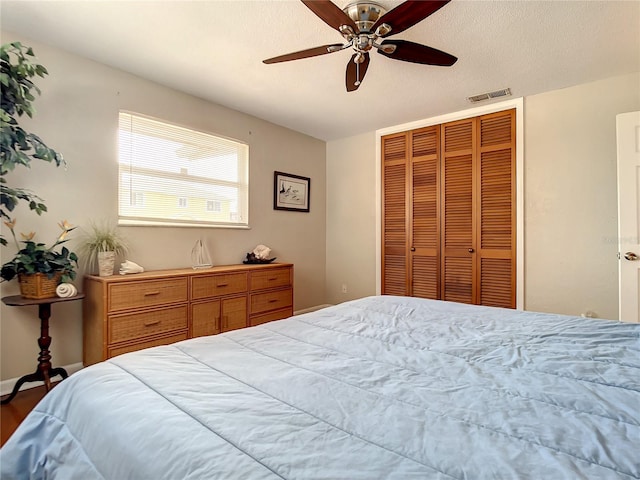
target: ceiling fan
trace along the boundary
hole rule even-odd
[[[342,10],[330,0],[302,0],[302,3],[327,24],[338,31],[345,39],[346,43],[325,45],[263,60],[264,64],[270,64],[300,59],[337,52],[351,47],[355,52],[348,63],[346,71],[346,89],[350,92],[358,89],[367,71],[370,59],[369,52],[374,48],[381,54],[392,59],[428,65],[451,66],[457,61],[456,57],[431,47],[404,40],[385,40],[386,37],[400,33],[424,19],[448,3],[451,0],[427,1],[406,1],[389,11],[375,2],[356,1],[349,4]]]

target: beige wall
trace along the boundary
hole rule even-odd
[[[326,289],[327,303],[338,303],[348,300],[374,294],[376,284],[375,257],[371,257],[371,252],[375,252],[376,239],[375,168],[371,168],[375,156],[376,138],[374,132],[331,142],[327,146],[327,178],[332,180],[327,183],[327,263],[326,269],[327,281]],[[347,287],[347,293],[342,292],[342,285]]]
[[[578,315],[588,310],[603,318],[617,318],[617,237],[615,114],[640,109],[640,74],[632,74],[529,97],[524,100],[524,213],[525,309]],[[371,267],[376,261],[375,241],[370,240],[377,220],[364,216],[355,228],[348,228],[350,221],[338,208],[327,208],[327,288],[328,302],[354,297],[337,293],[339,285],[359,272],[363,272],[363,284],[357,295],[371,295],[376,293],[375,284],[370,281]],[[375,186],[376,166],[374,133],[327,143],[327,182],[330,202],[375,204]],[[349,176],[349,183],[341,179],[344,170],[358,174]]]
[[[617,114],[640,109],[640,74],[621,76],[525,98],[525,235],[526,309],[574,314],[593,310],[598,317],[618,319],[617,207],[615,118]]]
[[[37,112],[33,121],[24,121],[25,128],[41,136],[48,145],[63,153],[69,166],[65,169],[34,160],[31,169],[19,169],[7,176],[11,185],[28,187],[45,199],[49,212],[40,217],[22,207],[16,211],[18,232],[36,231],[40,241],[51,242],[59,232],[57,222],[64,218],[74,225],[88,226],[91,220],[113,219],[117,214],[117,130],[119,109],[129,110],[183,125],[237,139],[250,144],[250,230],[186,228],[127,227],[121,229],[133,247],[128,258],[149,269],[190,266],[190,252],[196,240],[202,238],[206,243],[216,264],[240,263],[248,252],[261,243],[270,246],[278,260],[295,264],[295,310],[325,303],[325,206],[326,146],[324,142],[247,115],[221,107],[125,73],[11,34],[3,32],[2,43],[18,40],[34,48],[39,61],[49,69],[49,76],[36,82],[43,94],[34,102]],[[35,370],[38,352],[39,325],[36,307],[9,307],[1,305],[0,344],[1,380],[22,376]],[[82,357],[82,328],[81,303],[53,305],[51,325],[53,361],[55,365],[68,365],[80,362]],[[310,213],[273,211],[273,170],[311,177]],[[18,294],[17,281],[0,284],[2,296]],[[0,252],[3,263],[12,256],[13,249],[3,247]],[[70,247],[76,245],[78,235],[73,232]]]

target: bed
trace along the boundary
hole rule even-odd
[[[391,296],[365,298],[263,325],[122,355],[79,371],[51,391],[26,419],[0,451],[0,478],[4,479],[333,479],[625,479],[640,478],[640,325]]]

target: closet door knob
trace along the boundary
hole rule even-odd
[[[473,248],[469,248],[468,251],[470,253],[474,253],[474,249]]]
[[[638,255],[633,252],[627,252],[623,255],[626,260],[633,261],[638,260]]]
[[[415,250],[415,247],[411,247],[410,250],[410,251],[415,252],[416,248]]]

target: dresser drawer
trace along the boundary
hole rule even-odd
[[[139,342],[134,344],[111,348],[108,349],[107,358],[111,358],[122,354],[157,346],[166,345],[187,339],[187,332],[182,333],[169,336],[144,342]]]
[[[250,314],[255,314],[292,306],[293,300],[293,292],[291,288],[287,289],[263,293],[251,294],[251,309]]]
[[[247,292],[247,273],[233,273],[231,274],[209,275],[201,275],[192,277],[191,284],[191,296],[192,300],[196,300],[205,298]]]
[[[281,269],[272,269],[256,272],[251,272],[250,279],[251,291],[256,290],[277,287],[289,286],[291,283],[290,272],[292,271],[288,268],[283,268]]]
[[[136,308],[147,307],[188,301],[188,279],[186,277],[181,278],[158,280],[151,280],[136,282],[125,282],[112,285],[109,286],[109,292],[108,311],[112,312]]]
[[[287,308],[283,309],[259,315],[252,316],[250,319],[250,326],[254,326],[273,321],[282,319],[287,318],[293,315],[293,310],[292,306]]]
[[[109,344],[127,341],[147,337],[178,330],[187,330],[188,326],[188,307],[185,305],[165,309],[134,313],[122,315],[109,316],[109,331],[108,340]]]

